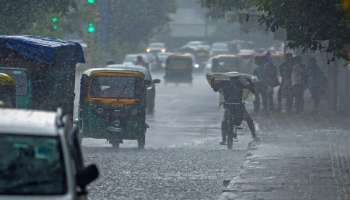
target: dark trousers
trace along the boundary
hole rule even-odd
[[[310,91],[314,105],[314,108],[313,106],[314,111],[318,111],[321,99],[321,89],[317,87],[312,87],[311,89],[310,87]]]
[[[244,104],[240,105],[242,106],[239,113],[234,113],[232,109],[228,108],[225,108],[224,116],[224,120],[222,122],[222,141],[226,143],[227,135],[228,134],[233,131],[233,124],[240,125],[243,120],[246,121],[251,133],[251,134],[254,139],[256,136],[256,132],[255,125],[253,120],[247,111]],[[234,135],[234,138],[238,137],[236,136],[238,135]],[[240,116],[234,116],[236,115],[242,115]]]
[[[274,109],[274,88],[272,87],[268,87],[267,90],[266,94],[267,96],[267,101],[268,111],[273,111]]]
[[[304,86],[301,84],[296,85],[292,86],[291,91],[292,92],[288,95],[287,102],[287,110],[288,112],[292,112],[294,106],[296,113],[298,113],[303,112],[304,108]]]
[[[263,109],[265,112],[268,111],[268,99],[267,90],[267,86],[261,85],[257,85],[256,87],[256,91],[254,105],[254,110],[256,113],[260,112],[261,107],[261,103],[262,103]]]

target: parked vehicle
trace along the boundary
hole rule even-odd
[[[191,54],[176,54],[169,56],[166,61],[165,73],[164,78],[165,83],[173,82],[176,83],[183,83],[181,82],[188,83],[192,83],[193,78],[192,76],[194,65],[194,63],[193,58]]]
[[[0,109],[0,116],[7,116],[0,119],[0,155],[1,159],[0,172],[0,199],[30,199],[34,200],[38,199],[47,200],[51,199],[64,200],[78,200],[87,199],[87,186],[97,178],[99,173],[96,165],[85,166],[78,136],[79,131],[76,127],[72,129],[71,121],[60,113],[51,112],[11,109]]]
[[[145,145],[145,137],[147,128],[146,119],[146,105],[147,85],[149,84],[145,79],[145,75],[144,70],[128,67],[110,67],[108,68],[96,68],[85,71],[82,76],[81,81],[80,99],[78,124],[81,128],[83,138],[84,137],[107,139],[115,148],[119,148],[120,144],[125,140],[137,140],[139,149],[143,149]]]
[[[0,107],[7,107],[12,108],[16,107],[16,81],[12,77],[7,74],[3,73],[0,73]]]
[[[85,62],[82,47],[78,43],[35,36],[0,36],[0,71],[7,71],[9,74],[12,74],[18,83],[19,94],[27,93],[20,97],[18,103],[19,107],[43,110],[56,110],[58,106],[63,108],[64,113],[73,114],[74,96],[75,68],[77,63],[81,63]],[[8,72],[11,67],[12,72]]]

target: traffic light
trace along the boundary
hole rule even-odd
[[[96,31],[94,23],[91,23],[91,21],[88,25],[87,32],[90,33],[94,33]]]
[[[54,32],[55,31],[59,30],[59,25],[60,19],[57,17],[51,17],[51,28]]]
[[[91,5],[91,4],[95,4],[96,0],[87,0],[87,3]]]

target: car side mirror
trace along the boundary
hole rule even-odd
[[[161,80],[159,79],[153,79],[153,81],[151,81],[155,84],[157,84],[161,83]]]
[[[80,188],[84,189],[91,183],[97,179],[99,175],[99,171],[96,165],[95,164],[91,164],[78,172],[76,176],[76,180],[77,184]]]

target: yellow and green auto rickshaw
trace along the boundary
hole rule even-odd
[[[147,126],[145,119],[146,117],[145,111],[146,105],[146,87],[147,85],[143,71],[136,68],[124,68],[97,68],[88,70],[83,73],[81,80],[79,115],[78,123],[82,131],[82,137],[106,139],[116,148],[125,140],[137,140],[139,149],[143,149],[145,145],[145,137]]]
[[[3,73],[0,73],[0,107],[11,108],[15,108],[16,106],[16,81],[12,77],[7,74]]]
[[[190,54],[173,54],[168,57],[166,61],[165,71],[164,80],[165,83],[173,82],[176,83],[183,83],[181,82],[188,83],[192,83],[193,78],[192,76],[194,64],[193,60],[193,56]]]

